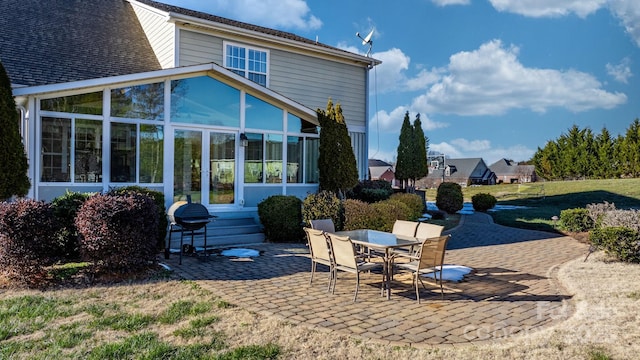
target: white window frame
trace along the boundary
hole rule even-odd
[[[266,78],[264,86],[268,88],[269,87],[270,73],[270,51],[267,49],[256,47],[250,46],[243,44],[225,41],[223,41],[223,59],[224,67],[230,70],[239,70],[244,71],[244,77],[249,79],[249,51],[251,50],[266,53],[266,72],[264,73],[252,71],[251,73],[265,75]],[[234,68],[227,65],[227,46],[231,46],[245,49],[245,69]]]

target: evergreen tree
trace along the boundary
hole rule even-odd
[[[342,198],[345,191],[354,187],[358,182],[358,175],[355,156],[352,148],[350,139],[340,104],[338,104],[334,107],[332,100],[328,99],[326,111],[319,109],[317,111],[319,121],[321,128],[319,144],[319,161],[318,159],[320,189],[331,191],[335,193]]]
[[[420,114],[417,114],[413,126],[413,134],[414,139],[412,143],[414,147],[413,156],[414,157],[412,178],[413,182],[413,186],[415,186],[415,180],[427,176],[428,172],[427,151],[427,143],[428,139],[425,137],[420,118]]]
[[[603,179],[614,178],[616,174],[616,169],[618,166],[615,154],[614,141],[606,127],[601,130],[601,133],[596,136],[595,141],[595,150],[596,158],[594,164],[594,177]]]
[[[635,178],[640,176],[640,119],[636,119],[627,130],[621,148],[621,157],[623,161],[623,175],[629,176]]]
[[[19,129],[19,117],[14,98],[13,97],[9,78],[2,64],[0,62],[0,200],[8,199],[15,195],[21,197],[26,195],[30,187],[30,183],[27,175],[28,167],[28,163],[21,137]]]
[[[409,119],[409,113],[408,110],[405,114],[399,138],[399,144],[397,150],[397,158],[395,170],[395,178],[400,180],[403,188],[405,187],[405,183],[410,179],[412,175],[411,166],[413,146],[412,147],[413,137],[413,129]]]

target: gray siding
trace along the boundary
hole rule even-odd
[[[223,42],[221,38],[201,33],[180,29],[179,34],[180,39],[179,44],[179,66],[186,66],[213,62],[219,65],[223,66]]]
[[[360,180],[367,179],[368,175],[368,159],[366,137],[365,133],[350,132],[351,143],[356,159],[359,177]]]
[[[154,52],[160,64],[163,69],[171,68],[175,66],[174,61],[174,31],[175,27],[172,23],[168,23],[164,17],[154,12],[134,5],[133,7],[136,14]]]
[[[327,101],[330,97],[336,103],[341,103],[344,117],[349,126],[366,126],[365,110],[366,72],[364,68],[311,57],[299,54],[289,53],[279,50],[270,50],[270,88],[312,109],[326,108]]]

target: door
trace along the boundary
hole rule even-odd
[[[187,195],[191,196],[192,201],[200,203],[206,206],[217,207],[236,205],[237,193],[236,184],[237,174],[236,144],[237,132],[222,132],[210,130],[198,130],[176,129],[174,133],[174,201],[185,200]]]

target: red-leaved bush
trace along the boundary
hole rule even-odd
[[[95,195],[88,199],[78,211],[75,222],[77,228],[80,235],[80,251],[83,259],[92,262],[98,271],[112,273],[132,273],[143,269],[156,260],[156,247],[158,235],[158,214],[157,207],[152,199],[145,195],[134,193],[130,193],[122,195]]]
[[[53,214],[51,206],[45,202],[28,199],[21,199],[14,202],[0,202],[0,266],[10,279],[29,286],[37,286],[44,280],[46,273],[44,267],[52,263],[51,255],[55,246],[53,234],[58,230]]]

